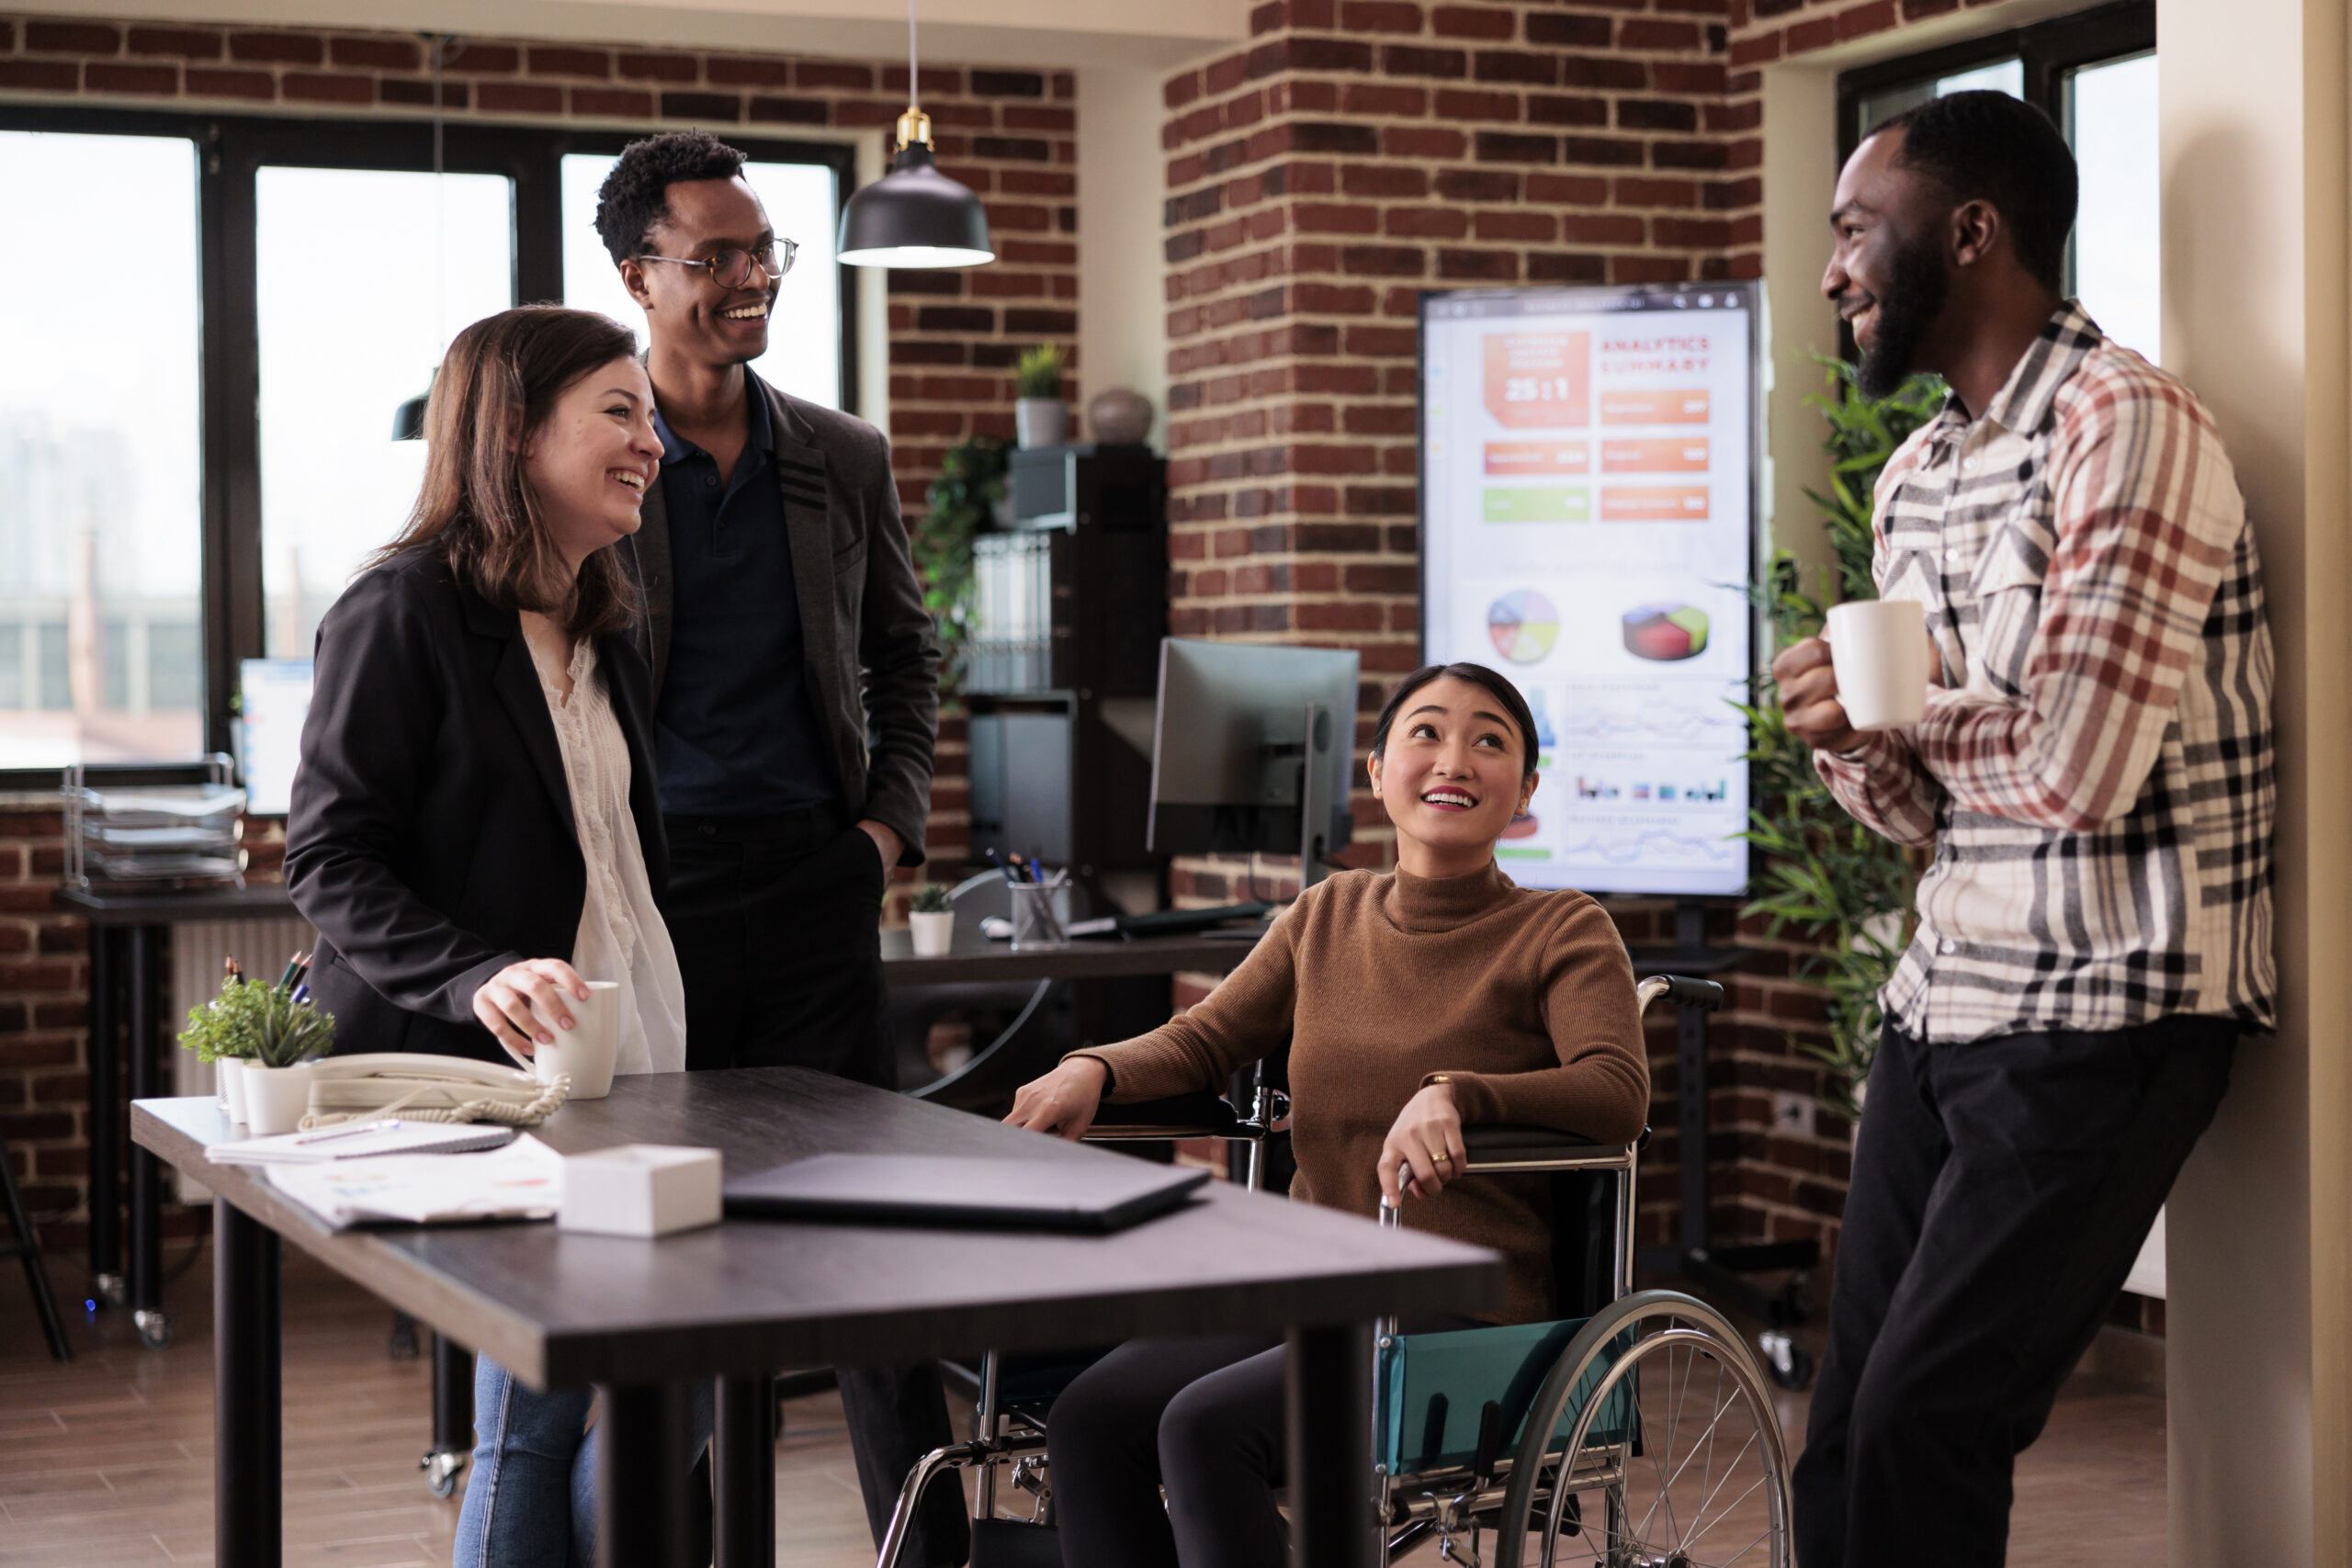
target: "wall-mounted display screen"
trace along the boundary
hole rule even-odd
[[[1421,298],[1420,501],[1424,655],[1429,661],[1475,660],[1502,671],[1521,687],[1537,718],[1542,780],[1528,814],[1511,826],[1497,852],[1521,886],[1676,895],[1737,895],[1747,886],[1747,731],[1739,711],[1753,658],[1751,585],[1756,559],[1758,299],[1753,284],[1460,291]]]

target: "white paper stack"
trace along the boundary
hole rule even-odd
[[[270,1164],[265,1168],[272,1186],[337,1229],[369,1223],[435,1224],[504,1219],[547,1219],[561,1206],[564,1160],[533,1135],[523,1134],[503,1148],[482,1154],[405,1154],[312,1164]]]

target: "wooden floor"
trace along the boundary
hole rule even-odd
[[[209,1250],[170,1288],[176,1342],[161,1353],[142,1349],[124,1314],[82,1311],[84,1275],[68,1260],[53,1264],[61,1292],[72,1295],[71,1330],[79,1359],[66,1367],[50,1362],[15,1268],[0,1269],[0,1568],[112,1568],[112,1564],[210,1562],[212,1436]],[[388,1312],[372,1299],[289,1252],[285,1304],[285,1529],[288,1564],[363,1568],[447,1564],[458,1503],[432,1498],[416,1466],[429,1436],[427,1363],[387,1357]],[[2138,1568],[2165,1559],[2165,1412],[2161,1399],[2076,1388],[2061,1404],[2043,1438],[2019,1463],[2010,1562],[2023,1568]],[[873,1558],[838,1403],[827,1395],[788,1404],[777,1456],[778,1562],[786,1568],[856,1568]],[[1781,1414],[1793,1448],[1802,1436],[1804,1400],[1788,1396]]]

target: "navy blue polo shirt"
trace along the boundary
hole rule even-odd
[[[758,386],[749,388],[750,436],[729,480],[723,487],[715,457],[673,432],[656,409],[654,425],[663,446],[662,479],[675,587],[667,670],[655,715],[655,756],[662,809],[669,815],[756,816],[836,803],[841,796],[807,685],[801,624],[783,502],[775,478],[769,410]]]

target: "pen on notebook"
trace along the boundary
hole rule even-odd
[[[304,1145],[368,1133],[398,1130],[402,1123],[396,1118],[360,1123],[354,1123],[324,1131],[297,1136],[292,1141],[295,1145]]]

